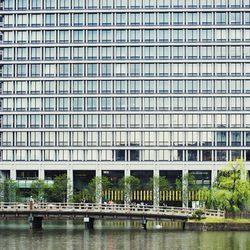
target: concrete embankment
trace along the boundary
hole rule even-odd
[[[185,225],[185,230],[190,231],[250,231],[250,223],[227,223],[212,223],[194,222],[186,222]]]

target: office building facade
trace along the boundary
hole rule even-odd
[[[86,171],[98,176],[122,171],[122,175],[136,174],[143,179],[153,175],[178,176],[192,171],[202,183],[209,185],[215,178],[218,170],[228,162],[240,158],[245,160],[249,170],[250,149],[250,0],[85,0],[3,0],[1,10],[2,22],[0,47],[2,51],[1,104],[1,156],[0,169],[3,177],[9,176],[13,179],[46,178],[50,175],[50,171],[66,171],[71,181],[80,173]]]

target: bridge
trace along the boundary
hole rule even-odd
[[[0,219],[4,220],[9,219],[27,219],[30,223],[31,228],[42,228],[42,223],[43,219],[82,219],[85,224],[85,227],[89,229],[93,228],[95,218],[96,219],[106,219],[141,220],[144,229],[146,229],[147,220],[177,220],[185,223],[188,219],[192,217],[194,213],[197,209],[190,208],[174,207],[163,206],[155,207],[147,205],[135,205],[113,204],[85,203],[34,203],[0,203]],[[224,211],[218,210],[210,210],[204,209],[203,212],[204,212],[203,216],[206,218],[224,218],[225,214]]]

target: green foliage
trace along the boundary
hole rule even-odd
[[[170,185],[168,181],[165,176],[154,176],[150,178],[149,182],[146,187],[147,187],[148,190],[154,190],[156,189],[160,191],[165,191],[170,190]]]
[[[202,209],[198,209],[197,211],[196,209],[192,215],[192,218],[196,220],[201,220],[204,214],[204,211]]]
[[[244,162],[241,160],[237,160],[234,162],[230,162],[227,167],[220,171],[219,175],[217,179],[216,183],[214,183],[214,188],[210,191],[207,202],[207,207],[215,209],[224,209],[228,211],[237,211],[249,209],[250,201],[250,185],[249,180],[246,180],[246,171],[244,166]]]
[[[8,202],[14,202],[19,201],[20,197],[19,196],[19,189],[16,181],[9,179],[7,179],[0,183],[0,191],[1,201]]]
[[[181,191],[183,190],[183,183],[187,183],[188,185],[188,191],[199,190],[199,185],[196,184],[196,180],[194,176],[195,175],[193,175],[189,173],[187,174],[182,177],[178,179],[177,178],[175,183],[176,185],[176,190]]]
[[[79,203],[84,201],[85,199],[85,195],[84,191],[80,191],[78,192],[74,192],[72,199],[72,202],[75,203]]]
[[[120,189],[124,191],[124,199],[125,203],[129,203],[130,201],[130,194],[134,191],[139,189],[140,187],[140,179],[136,177],[132,176],[126,176],[119,180],[119,181],[118,185]]]
[[[30,193],[32,196],[34,200],[43,201],[47,200],[48,196],[48,193],[49,187],[45,182],[44,180],[36,180],[38,181],[33,181],[31,185]]]
[[[52,187],[51,185],[47,190],[47,197],[48,201],[53,202],[66,202],[68,197],[70,196],[67,191],[71,188],[68,182],[70,182],[69,181],[66,174],[62,175],[60,175],[55,177]]]
[[[91,180],[88,185],[82,192],[83,197],[88,197],[88,200],[92,202],[96,202],[96,201],[100,202],[102,197],[102,190],[106,190],[110,188],[112,185],[112,184],[108,177],[102,176],[104,177],[99,177],[97,176],[92,179]]]
[[[230,210],[231,207],[230,202],[232,195],[230,191],[226,190],[222,190],[215,188],[209,191],[208,196],[206,203],[206,207],[216,209],[226,210]]]
[[[125,190],[129,188],[130,191],[134,191],[139,189],[140,187],[140,179],[136,177],[132,176],[128,176],[121,178],[118,183],[118,185],[121,190]]]

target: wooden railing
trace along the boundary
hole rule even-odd
[[[80,212],[87,214],[89,213],[93,213],[101,215],[110,214],[116,214],[130,216],[143,215],[147,216],[147,215],[159,217],[170,216],[175,217],[182,216],[180,217],[192,218],[193,214],[197,209],[189,208],[173,207],[163,206],[155,207],[147,205],[143,205],[139,204],[135,205],[113,204],[82,203],[26,203],[28,204],[20,203],[0,203],[0,214],[9,213],[13,212],[22,214],[20,213],[34,212],[46,214],[47,213],[57,213],[62,215],[64,213],[72,213],[72,214]],[[203,209],[204,215],[206,217],[215,217],[224,218],[225,216],[224,211],[218,210]]]

